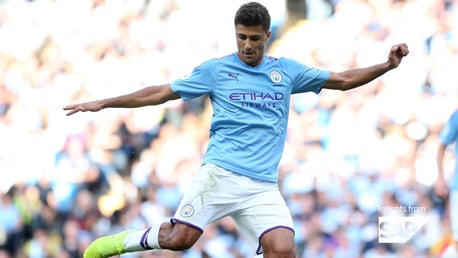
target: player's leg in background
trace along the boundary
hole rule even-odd
[[[441,257],[442,258],[458,258],[458,190],[452,190],[450,191],[449,200],[449,212],[452,232],[452,236],[454,241],[454,244],[449,245],[443,253]]]

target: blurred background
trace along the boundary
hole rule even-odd
[[[186,102],[178,100],[159,106],[134,109],[110,109],[95,113],[79,113],[68,118],[62,108],[69,104],[128,93],[146,86],[165,83],[183,76],[206,59],[225,55],[236,50],[233,21],[236,8],[248,1],[232,0],[1,0],[0,9],[0,257],[65,258],[81,257],[83,250],[94,238],[126,228],[142,229],[149,225],[162,222],[172,216],[182,195],[199,166],[208,140],[209,121],[212,111],[205,97]],[[295,95],[292,102],[288,135],[280,170],[280,186],[294,218],[299,258],[406,258],[437,257],[450,242],[450,226],[446,202],[434,196],[432,186],[438,175],[435,162],[439,130],[457,106],[458,88],[456,73],[458,62],[458,0],[268,0],[260,2],[270,9],[273,35],[268,51],[268,55],[292,57],[308,65],[339,71],[386,61],[391,45],[403,42],[409,44],[410,54],[397,69],[361,88],[346,92],[322,91],[319,95],[309,94]],[[254,256],[254,251],[238,233],[231,219],[224,219],[208,226],[203,236],[193,248],[185,252],[154,251],[123,255],[122,257],[244,258]],[[405,208],[401,215],[428,216],[430,221],[405,244],[379,244],[378,239],[378,219],[390,208]],[[446,174],[451,175],[455,162],[451,147],[446,155]]]

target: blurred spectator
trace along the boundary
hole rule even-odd
[[[201,61],[235,50],[227,21],[243,1],[179,0],[142,1],[104,0],[61,1],[9,1],[0,2],[0,257],[79,257],[91,239],[125,227],[139,227],[172,215],[180,196],[197,169],[208,138],[205,133],[212,111],[205,98],[186,103],[175,101],[163,106],[131,110],[113,110],[66,119],[60,107],[67,103],[113,95],[183,76]],[[308,18],[287,25],[286,1],[261,1],[271,10],[273,35],[268,54],[292,57],[311,66],[321,66],[336,70],[364,65],[386,58],[380,55],[392,42],[407,41],[411,52],[401,69],[352,92],[326,92],[317,96],[309,94],[295,96],[292,100],[288,136],[280,169],[280,186],[293,213],[299,257],[397,257],[435,257],[449,244],[449,219],[443,202],[432,194],[431,185],[436,180],[435,151],[439,129],[456,106],[458,91],[454,74],[458,63],[458,3],[452,0],[402,1],[354,0],[306,1],[307,13],[301,15]],[[189,258],[214,257],[248,257],[251,252],[243,238],[235,233],[233,221],[225,220],[211,225],[192,250],[174,255]],[[428,216],[429,221],[406,245],[378,244],[378,216],[383,214]],[[160,251],[125,257],[173,257],[167,251]],[[446,155],[444,163],[445,173],[453,172],[454,156]],[[392,207],[417,207],[421,214],[393,211]]]

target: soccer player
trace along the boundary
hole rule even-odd
[[[226,216],[231,216],[241,232],[252,245],[257,257],[284,258],[296,258],[296,251],[292,218],[278,187],[278,168],[285,141],[291,95],[306,92],[319,93],[322,89],[347,90],[363,85],[397,67],[409,52],[407,44],[399,44],[391,47],[386,61],[368,67],[336,72],[306,66],[292,59],[266,56],[266,45],[271,36],[270,25],[270,15],[264,6],[254,1],[241,6],[235,14],[234,24],[238,51],[223,57],[209,60],[196,67],[189,76],[164,85],[150,86],[129,94],[63,107],[71,115],[78,112],[97,111],[106,108],[133,108],[159,104],[180,98],[184,101],[207,94],[210,98],[214,113],[211,121],[210,140],[202,164],[189,191],[185,193],[174,216],[169,221],[138,231],[128,229],[119,233],[99,238],[90,244],[83,255],[87,258],[108,257],[123,253],[155,249],[186,250],[193,246],[202,234],[207,224]]]
[[[458,258],[458,185],[458,166],[455,165],[455,170],[450,185],[450,187],[445,178],[444,167],[444,158],[447,147],[455,142],[455,159],[458,155],[458,144],[456,144],[458,140],[458,110],[455,110],[443,127],[439,136],[440,144],[437,153],[437,158],[438,178],[435,184],[435,193],[440,197],[445,199],[449,196],[448,200],[452,233],[452,237],[454,244],[450,245],[444,252],[442,256],[444,258]]]

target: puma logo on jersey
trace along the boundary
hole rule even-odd
[[[234,79],[238,81],[240,81],[238,79],[239,73],[234,74],[234,73],[229,72],[228,75],[229,77]]]

